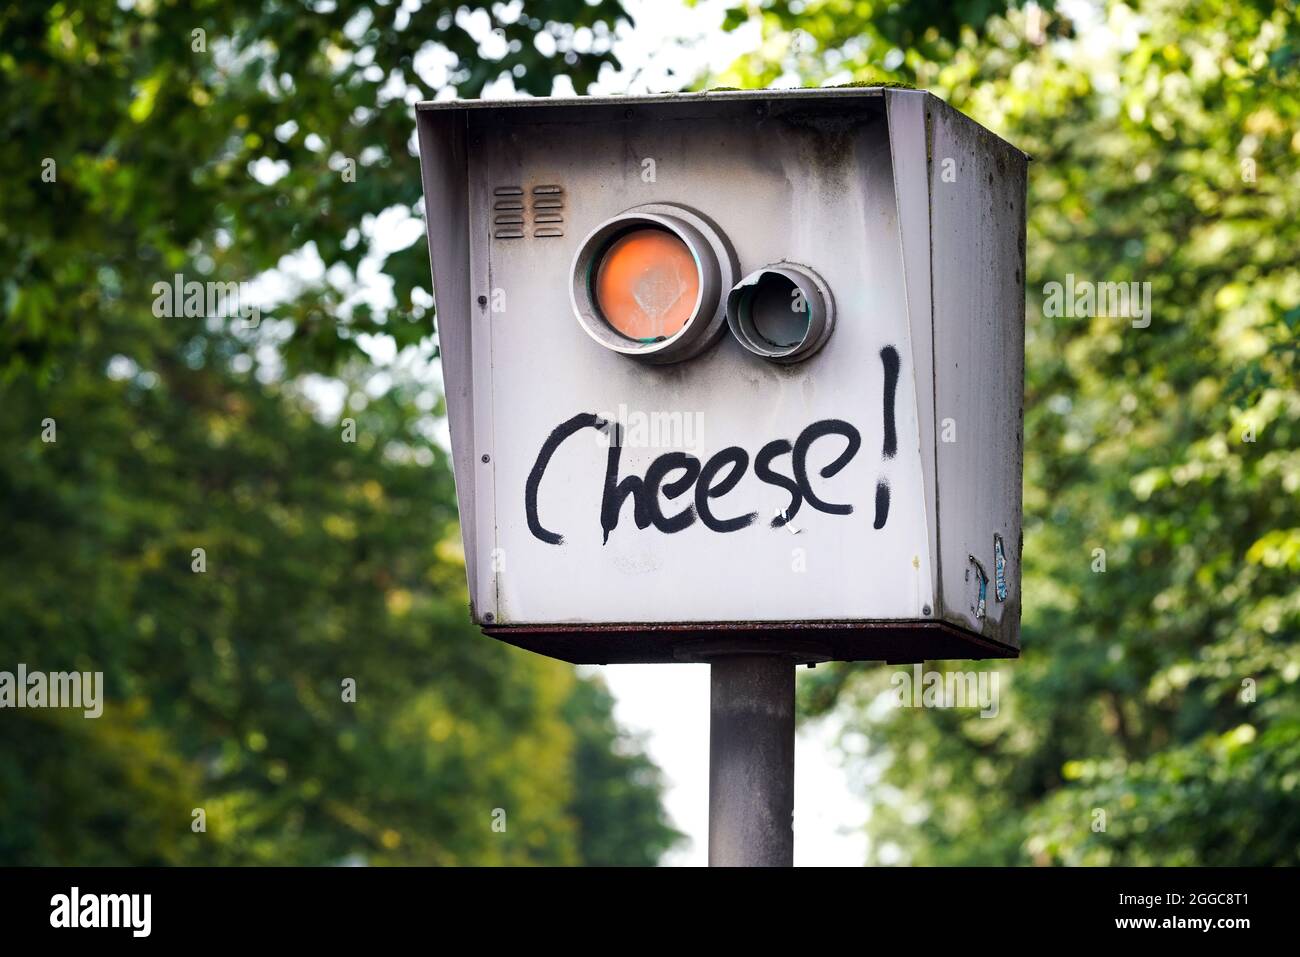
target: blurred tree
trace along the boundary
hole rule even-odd
[[[889,689],[890,668],[857,666],[820,669],[800,686],[805,714],[837,711],[853,738],[870,742],[856,763],[872,799],[872,860],[946,864],[1300,864],[1300,466],[1296,354],[1300,315],[1300,79],[1300,22],[1294,1],[1216,0],[1190,5],[1159,0],[1070,6],[1079,23],[1039,7],[971,3],[952,8],[966,25],[955,30],[946,4],[879,5],[810,0],[752,4],[734,12],[732,22],[760,18],[765,44],[714,81],[740,87],[794,81],[892,80],[926,86],[1033,155],[1029,203],[1023,659],[999,667],[1003,692],[1000,716],[871,707]],[[1071,318],[1044,314],[1045,283],[1081,280],[1151,282],[1153,313],[1148,329],[1117,318]],[[909,32],[896,29],[900,10],[915,21]]]
[[[576,753],[577,779],[587,784],[573,795],[573,814],[579,826],[578,844],[581,859],[588,864],[608,866],[651,865],[682,836],[667,825],[659,797],[664,789],[661,771],[645,755],[643,742],[618,728],[613,715],[613,700],[601,681],[595,679],[577,683],[565,709],[566,723],[573,729],[577,739]],[[638,834],[639,853],[632,853],[625,834]]]
[[[358,335],[382,331],[400,347],[422,341],[434,331],[428,300],[428,256],[422,236],[391,254],[374,218],[386,210],[419,214],[420,185],[414,147],[413,102],[442,95],[478,96],[486,84],[507,76],[524,93],[548,95],[558,77],[583,92],[603,66],[618,64],[611,51],[614,26],[626,17],[619,0],[553,0],[505,5],[482,1],[450,5],[349,0],[90,0],[0,6],[0,100],[4,146],[0,151],[0,259],[5,321],[0,330],[0,367],[49,370],[52,349],[87,334],[86,321],[133,330],[145,351],[160,332],[150,310],[153,284],[183,270],[188,279],[251,280],[292,253],[309,250],[332,276],[306,285],[270,315],[286,321],[282,351],[291,371],[326,372],[326,365],[358,354]],[[391,284],[396,304],[377,313],[363,306],[340,308],[339,277],[354,277],[373,247]]]
[[[0,718],[0,863],[652,863],[676,838],[660,810],[661,784],[642,752],[613,724],[608,692],[570,667],[485,640],[468,623],[448,458],[434,437],[442,407],[417,361],[375,371],[359,348],[368,333],[432,354],[434,330],[423,238],[397,250],[376,217],[387,209],[418,216],[419,175],[412,148],[413,100],[452,90],[471,96],[504,72],[523,90],[546,94],[561,75],[583,90],[604,63],[622,7],[614,0],[442,7],[377,2],[100,2],[0,8],[0,297],[0,449],[0,669],[104,671],[108,703],[97,721],[66,711],[6,710]],[[307,249],[322,265],[253,326],[234,316],[158,318],[152,309],[159,280],[248,281]],[[367,253],[392,281],[394,305],[371,309],[344,301]],[[316,400],[335,383],[343,409],[327,415]],[[206,832],[191,830],[197,808],[206,812]]]

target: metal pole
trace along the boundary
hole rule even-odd
[[[711,676],[709,866],[793,866],[794,746],[794,709],[795,663],[789,655],[752,654],[713,657],[710,662]]]

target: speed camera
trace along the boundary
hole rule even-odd
[[[849,88],[629,97],[423,103],[417,117],[443,376],[472,615],[488,635],[565,660],[596,663],[690,660],[704,648],[750,645],[793,648],[808,661],[1011,657],[1019,649],[1026,155],[927,93],[901,89]]]

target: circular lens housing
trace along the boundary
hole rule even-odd
[[[726,312],[723,294],[738,273],[733,251],[713,225],[693,211],[675,205],[655,204],[633,208],[600,224],[582,242],[572,265],[571,300],[578,322],[593,339],[610,350],[654,363],[676,362],[694,356],[716,341],[725,326]]]
[[[788,263],[775,263],[751,273],[734,286],[727,297],[726,309],[728,325],[739,342],[750,352],[779,363],[787,364],[805,360],[817,352],[829,338],[834,322],[834,305],[829,288],[817,274],[807,267]]]

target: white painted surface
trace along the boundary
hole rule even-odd
[[[504,296],[504,311],[477,313],[472,320],[477,441],[475,470],[479,606],[499,623],[917,619],[933,603],[912,359],[887,139],[883,120],[862,122],[852,134],[834,141],[779,122],[756,124],[747,106],[724,117],[574,128],[572,116],[530,123],[515,110],[508,126],[471,122],[471,222],[476,294]],[[704,355],[680,364],[655,368],[606,350],[583,333],[568,303],[569,267],[580,238],[602,220],[645,202],[677,202],[709,216],[732,242],[743,272],[781,259],[806,263],[824,276],[835,297],[838,324],[829,344],[808,362],[783,367],[749,354],[728,336]],[[675,535],[634,526],[632,501],[624,501],[618,524],[604,543],[600,516],[608,446],[603,434],[589,428],[566,440],[550,460],[537,497],[540,523],[565,538],[561,545],[542,541],[525,521],[525,487],[550,432],[580,412],[615,416],[622,407],[635,415],[700,424],[699,434],[623,449],[618,476],[640,475],[664,452],[683,451],[703,461],[727,446],[744,448],[750,462],[739,485],[711,503],[717,517],[758,513],[750,527],[724,534],[697,522]],[[755,476],[754,459],[765,444],[779,438],[794,443],[808,426],[829,419],[849,423],[862,445],[840,472],[826,478],[818,474],[846,449],[845,438],[826,435],[811,446],[806,469],[812,488],[824,501],[853,508],[850,515],[827,514],[804,502],[790,529],[770,527],[771,517],[789,503],[788,492]],[[565,188],[565,237],[489,240],[483,233],[495,188],[555,183]],[[885,457],[883,348],[900,353],[900,375],[893,404],[898,453]],[[875,528],[877,482],[890,486],[889,508],[883,527]],[[676,500],[659,499],[665,515],[678,513],[694,499],[692,488]],[[641,156],[657,159],[656,182],[643,181]],[[791,454],[773,462],[781,474],[793,474]]]

